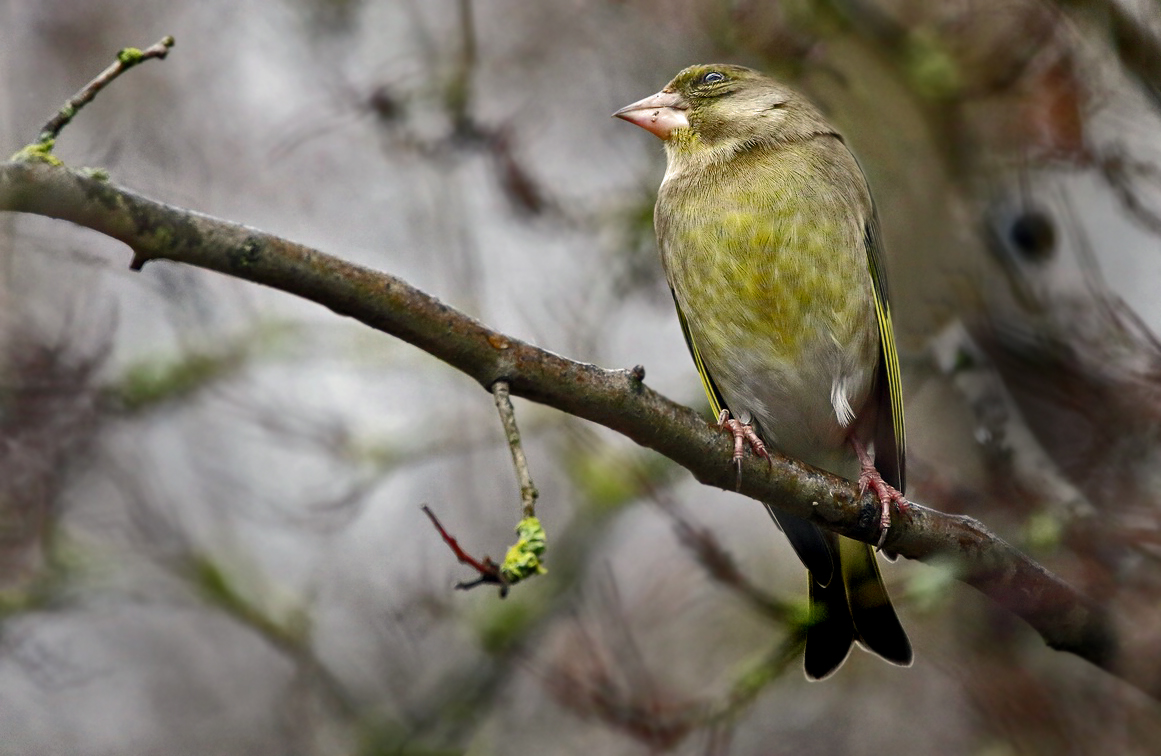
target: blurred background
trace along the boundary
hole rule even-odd
[[[547,573],[498,599],[495,589],[453,590],[469,578],[419,509],[427,503],[469,552],[502,557],[520,513],[518,491],[491,397],[468,379],[413,348],[292,296],[162,261],[131,273],[129,251],[104,237],[41,217],[0,217],[0,754],[1014,754],[1161,753],[1159,705],[1082,660],[1049,650],[1029,628],[956,579],[957,566],[900,561],[883,567],[917,654],[912,669],[897,669],[858,651],[831,680],[807,684],[791,631],[744,596],[750,584],[791,610],[805,603],[805,572],[757,502],[699,486],[679,468],[607,431],[517,399],[516,405],[548,535]],[[0,152],[13,153],[120,49],[176,36],[175,50],[119,79],[66,129],[55,150],[71,166],[105,166],[115,182],[169,203],[255,226],[403,278],[498,329],[567,356],[613,368],[644,364],[649,385],[680,402],[705,407],[656,258],[650,213],[665,161],[659,141],[608,114],[658,89],[686,64],[719,60],[755,66],[792,82],[822,104],[861,158],[880,207],[907,393],[911,498],[939,509],[970,514],[1118,613],[1125,633],[1161,639],[1161,259],[1161,6],[1151,0],[556,0],[285,0],[158,3],[141,0],[7,0],[0,4]],[[733,560],[740,577],[708,572],[706,552]]]

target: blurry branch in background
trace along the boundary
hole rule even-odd
[[[471,116],[469,107],[472,95],[472,75],[477,66],[477,54],[476,33],[472,0],[459,0],[457,7],[460,27],[460,48],[453,74],[445,90],[446,105],[452,119],[456,133],[463,136],[478,134],[478,126]]]
[[[551,190],[529,168],[516,143],[516,129],[509,123],[485,123],[474,112],[474,76],[478,66],[477,37],[474,11],[471,0],[458,0],[456,11],[458,33],[454,51],[432,50],[427,70],[437,72],[431,79],[391,80],[371,85],[367,90],[349,84],[342,87],[342,99],[345,105],[370,118],[388,153],[396,148],[436,163],[445,171],[448,160],[483,155],[490,161],[496,182],[511,209],[524,220],[548,216],[557,221],[568,223],[574,220],[554,198]],[[281,162],[306,142],[329,137],[335,125],[333,121],[319,123],[313,113],[297,126],[295,132],[272,147],[272,161]],[[441,126],[433,128],[430,107],[436,108]],[[444,73],[448,57],[452,62],[452,71]],[[398,154],[389,154],[389,158],[398,159]]]
[[[1134,75],[1156,105],[1161,106],[1161,19],[1158,15],[1156,3],[1130,3],[1113,0],[1055,0],[1062,9],[1077,10],[1094,14],[1106,25],[1110,37],[1109,44],[1124,67]]]
[[[60,547],[60,534],[56,526],[60,515],[59,495],[110,420],[97,378],[111,351],[112,317],[91,317],[82,322],[69,316],[66,323],[72,331],[48,338],[30,333],[17,325],[0,339],[0,375],[0,439],[4,439],[0,460],[0,618],[60,601],[72,564]]]
[[[665,488],[626,466],[626,473],[636,481],[645,497],[651,498],[672,520],[677,537],[711,579],[736,595],[752,609],[774,621],[786,633],[767,653],[738,669],[722,694],[691,698],[662,686],[650,675],[630,638],[603,639],[608,630],[601,626],[579,629],[567,645],[568,653],[559,655],[546,676],[546,688],[560,705],[583,718],[598,721],[637,740],[657,752],[668,751],[698,732],[707,733],[706,754],[726,753],[734,724],[742,720],[759,695],[799,662],[810,618],[805,602],[797,605],[779,600],[752,583],[738,567],[734,559],[711,532],[688,521]],[[608,612],[618,618],[623,612]]]
[[[312,634],[312,614],[309,606],[295,605],[278,612],[261,604],[243,592],[226,570],[207,555],[191,549],[175,567],[174,572],[187,580],[206,602],[255,632],[295,664],[302,689],[320,695],[332,712],[347,722],[356,722],[361,712],[350,691],[329,669],[316,654]]]
[[[458,25],[458,47],[452,55],[453,68],[439,88],[442,95],[439,103],[449,124],[447,132],[435,138],[425,133],[425,127],[413,123],[415,100],[422,97],[421,93],[410,93],[397,90],[398,83],[382,84],[361,98],[360,106],[376,116],[385,133],[392,137],[404,147],[428,159],[445,160],[448,155],[482,153],[490,160],[498,186],[514,211],[527,219],[549,214],[559,220],[564,218],[562,208],[554,201],[549,190],[525,165],[516,148],[513,128],[507,124],[494,125],[482,122],[474,111],[474,74],[479,69],[477,35],[473,0],[458,0],[456,10]],[[432,60],[432,70],[439,70],[439,60]]]
[[[750,581],[739,568],[732,555],[722,545],[709,529],[694,525],[681,513],[671,495],[662,489],[646,482],[647,493],[671,520],[676,534],[681,543],[692,555],[709,577],[743,599],[751,608],[775,621],[788,626],[789,635],[786,641],[796,648],[805,643],[805,635],[810,619],[802,606],[798,606],[779,600]]]
[[[671,520],[678,541],[714,582],[780,629],[780,640],[757,660],[744,662],[722,689],[712,693],[702,690],[694,697],[658,680],[651,672],[632,635],[630,610],[619,600],[615,584],[605,590],[614,597],[613,605],[602,611],[598,621],[577,621],[556,652],[543,677],[546,689],[559,705],[585,720],[596,721],[647,746],[651,753],[667,752],[700,733],[705,733],[705,754],[726,754],[735,723],[741,722],[762,693],[799,662],[810,618],[807,603],[783,601],[759,587],[742,572],[735,559],[711,531],[687,519],[670,490],[671,477],[667,472],[660,476],[649,471],[649,458],[607,448],[599,455],[599,473],[586,466],[586,477],[604,477],[605,497],[628,500],[649,499]],[[679,580],[694,583],[696,576],[678,567]],[[632,608],[642,611],[638,602]]]
[[[834,35],[833,22],[874,56],[885,56],[894,77],[909,91],[950,175],[979,178],[1001,166],[1023,172],[1048,169],[1095,170],[1127,212],[1153,233],[1161,235],[1161,216],[1155,211],[1160,171],[1151,161],[1135,158],[1118,138],[1097,137],[1092,124],[1094,112],[1108,105],[1106,86],[1089,78],[1096,49],[1115,58],[1156,108],[1161,106],[1161,12],[1156,3],[1124,3],[1111,0],[1066,0],[981,3],[957,8],[947,4],[914,5],[905,13],[889,13],[890,4],[873,0],[830,0],[819,4],[807,27],[822,40]],[[1004,14],[1004,24],[988,20],[993,14]],[[761,49],[764,54],[777,58],[780,50]]]
[[[191,349],[175,358],[139,360],[129,365],[120,377],[103,388],[103,398],[108,407],[123,415],[148,412],[163,406],[168,406],[189,398],[211,385],[240,372],[257,349],[256,342],[263,334],[251,333],[239,338],[228,340],[211,348]]]
[[[595,639],[582,631],[572,644],[569,658],[552,669],[546,681],[546,688],[559,705],[584,719],[599,721],[611,729],[623,733],[658,753],[670,751],[696,732],[707,733],[707,748],[702,752],[711,755],[727,753],[733,723],[740,720],[748,706],[766,686],[797,661],[800,650],[798,643],[781,643],[771,653],[741,673],[729,692],[719,702],[686,698],[675,692],[663,689],[640,670],[609,657],[609,652]]]
[[[1143,185],[1147,183],[1153,187],[1154,193],[1161,184],[1161,168],[1152,163],[1133,160],[1125,148],[1111,147],[1102,155],[1097,167],[1110,188],[1126,210],[1143,226],[1155,235],[1161,236],[1161,217],[1153,207],[1143,199]],[[1156,91],[1161,96],[1161,88]],[[1161,80],[1157,86],[1161,87]]]
[[[51,162],[44,155],[26,154],[0,167],[0,209],[68,220],[122,241],[134,251],[131,267],[138,270],[151,260],[173,260],[265,285],[308,299],[414,345],[470,376],[489,392],[502,381],[512,393],[611,428],[679,463],[704,484],[735,490],[735,472],[728,463],[731,443],[695,412],[672,402],[643,385],[643,370],[611,371],[569,360],[493,330],[390,275],[363,268],[324,253],[250,228],[156,202]],[[952,558],[961,567],[961,578],[1031,624],[1052,648],[1073,652],[1161,699],[1161,679],[1155,671],[1139,663],[1156,639],[1130,636],[1109,613],[968,517],[946,515],[915,504],[896,518],[885,545],[891,551],[913,559]],[[780,457],[771,465],[748,458],[743,466],[742,493],[841,534],[872,544],[879,538],[878,507],[872,494],[860,497],[855,484]],[[543,533],[521,535],[543,548]]]
[[[320,706],[327,715],[349,725],[357,724],[363,714],[352,691],[328,666],[316,651],[313,600],[292,598],[251,562],[221,559],[199,544],[182,525],[180,514],[156,506],[156,491],[150,489],[149,480],[133,472],[114,468],[115,484],[130,506],[134,539],[140,539],[142,551],[152,552],[155,562],[180,583],[189,597],[261,639],[294,668],[291,690],[297,714],[288,721],[297,738],[307,739],[311,730],[311,713]]]

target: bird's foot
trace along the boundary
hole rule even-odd
[[[731,432],[734,442],[734,451],[731,459],[737,470],[737,488],[740,489],[741,481],[741,467],[747,442],[755,454],[772,464],[773,460],[764,443],[750,424],[742,422],[730,416],[729,410],[723,409],[718,417],[718,426],[720,430]]]
[[[891,524],[891,505],[895,504],[900,511],[905,511],[910,504],[902,493],[884,480],[876,468],[864,445],[856,440],[851,440],[860,462],[861,470],[858,481],[860,497],[866,493],[868,489],[874,492],[880,503],[881,507],[880,527],[881,534],[876,546],[881,551]]]

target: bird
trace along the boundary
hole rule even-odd
[[[866,178],[842,136],[807,98],[756,70],[729,64],[701,64],[682,69],[663,89],[612,114],[661,138],[668,159],[653,213],[662,266],[676,306],[679,323],[719,426],[735,438],[733,461],[740,465],[746,446],[768,458],[767,446],[873,490],[880,501],[883,539],[890,524],[890,506],[905,507],[905,438],[900,375],[883,264],[878,218]],[[766,505],[809,572],[810,622],[805,634],[804,667],[808,680],[823,680],[842,666],[855,642],[889,662],[909,667],[913,649],[892,605],[871,546],[839,535]]]

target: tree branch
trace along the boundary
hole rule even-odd
[[[42,128],[37,138],[38,143],[51,143],[83,107],[94,99],[98,93],[123,73],[144,61],[155,58],[164,59],[175,43],[173,36],[167,36],[144,50],[133,48],[125,48],[118,52],[117,60],[70,98],[66,103]]]
[[[401,280],[247,227],[163,204],[65,168],[37,162],[0,163],[0,209],[64,219],[122,241],[134,250],[133,268],[160,258],[209,269],[303,297],[410,343],[470,376],[487,391],[499,381],[507,382],[512,393],[610,428],[686,467],[702,483],[730,491],[736,487],[730,440],[695,412],[671,401],[645,386],[638,370],[609,370],[569,360],[493,330]],[[1052,648],[1074,653],[1120,677],[1161,700],[1161,671],[1148,663],[1158,639],[1142,639],[1123,632],[1109,612],[988,531],[980,522],[914,505],[896,516],[884,547],[911,559],[955,558],[963,580],[1028,622]],[[855,484],[775,454],[773,465],[748,456],[744,464],[740,492],[851,538],[874,544],[879,535],[879,505],[872,494],[860,497]]]
[[[1109,34],[1109,45],[1127,71],[1136,78],[1143,90],[1152,99],[1154,106],[1161,106],[1161,40],[1156,8],[1144,3],[1140,7],[1112,0],[1056,0],[1056,4],[1064,10],[1090,14],[1106,26]]]
[[[504,429],[506,441],[510,450],[521,494],[522,512],[524,517],[535,517],[535,503],[540,493],[533,482],[526,457],[524,453],[514,408],[511,401],[509,386],[502,380],[492,387],[495,402]]]

